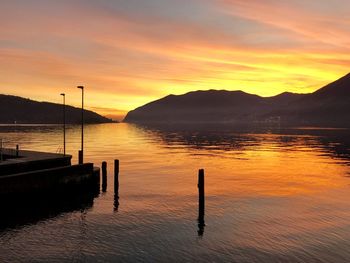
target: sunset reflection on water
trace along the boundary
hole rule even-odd
[[[9,259],[36,261],[67,261],[74,259],[81,261],[111,261],[115,259],[122,261],[171,261],[182,260],[256,262],[341,262],[350,257],[350,219],[349,164],[350,158],[348,130],[288,129],[251,129],[242,131],[231,128],[217,128],[195,129],[147,127],[127,124],[86,125],[85,150],[85,159],[100,167],[102,161],[108,161],[108,181],[107,192],[99,195],[90,207],[73,209],[54,216],[28,222],[22,222],[20,227],[5,228],[0,233],[0,260],[5,261]],[[19,143],[22,149],[28,149],[54,152],[62,145],[62,134],[60,126],[1,126],[0,134],[9,148]],[[198,200],[197,191],[197,173],[199,168],[205,168],[206,192],[205,226],[203,235],[200,239],[197,235]],[[77,152],[80,146],[80,126],[69,126],[67,133],[67,152],[73,154],[73,162],[77,162]],[[120,159],[120,176],[119,206],[116,210],[113,189],[113,159]],[[22,248],[23,254],[15,254],[16,248]]]

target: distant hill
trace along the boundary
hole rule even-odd
[[[5,95],[0,95],[0,123],[5,124],[17,123],[28,124],[53,124],[62,123],[62,105],[48,102],[39,102],[15,96]],[[81,109],[66,105],[66,122],[71,124],[81,123]],[[92,111],[84,110],[84,123],[101,123],[112,122],[112,120],[104,117]]]
[[[128,113],[124,120],[125,122],[146,124],[155,123],[228,123],[239,124],[262,123],[276,123],[284,125],[305,125],[350,127],[350,73],[342,78],[324,87],[313,93],[307,94],[298,94],[285,92],[276,96],[266,98],[250,94],[240,91],[235,91],[215,90],[190,92],[183,95],[170,95],[142,106]]]
[[[340,127],[350,127],[350,74],[347,75],[329,84],[313,93],[307,94],[302,98],[287,104],[283,107],[282,107],[264,116],[281,116],[284,123],[288,123],[304,125],[329,126]]]

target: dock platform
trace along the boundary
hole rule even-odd
[[[100,169],[96,167],[91,163],[75,165],[71,165],[71,155],[67,155],[32,151],[26,151],[22,150],[17,152],[10,149],[2,149],[2,153],[3,159],[0,163],[0,195],[5,194],[30,193],[41,191],[52,191],[65,190],[80,186],[95,185],[100,183]]]

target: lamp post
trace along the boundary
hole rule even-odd
[[[81,89],[82,93],[82,100],[81,117],[81,151],[79,153],[79,164],[83,164],[84,148],[83,150],[84,144],[84,87],[82,86],[77,86],[78,89]]]
[[[65,97],[65,93],[63,93],[59,94],[63,97],[63,145],[64,157],[66,154],[66,116]]]

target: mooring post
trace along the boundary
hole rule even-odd
[[[200,169],[198,175],[198,182],[199,200],[199,208],[200,214],[203,213],[204,216],[205,203],[205,199],[204,184],[204,169]]]
[[[119,160],[116,159],[114,162],[114,211],[118,211],[119,203]]]
[[[204,169],[200,169],[198,173],[198,189],[199,197],[198,224],[198,235],[201,236],[202,236],[204,232],[205,220],[204,222],[205,206],[205,193],[204,188],[205,184],[204,177]]]
[[[3,145],[3,141],[4,140],[0,139],[0,162],[3,161],[3,155],[2,151]]]
[[[79,164],[83,164],[83,151],[81,150],[79,150],[78,155],[78,162]]]
[[[17,143],[16,148],[16,157],[19,157],[19,146]]]
[[[119,191],[119,161],[117,158],[114,162],[114,187],[115,193],[118,193]]]
[[[102,164],[102,191],[105,192],[106,192],[107,188],[107,162],[103,161]]]

